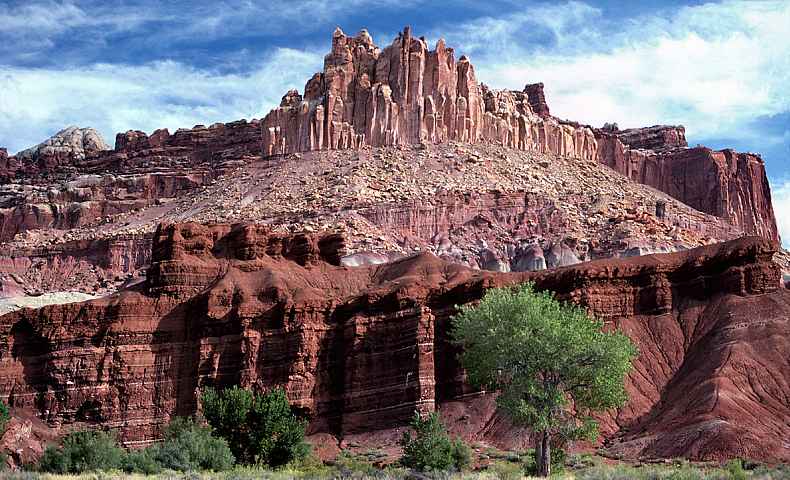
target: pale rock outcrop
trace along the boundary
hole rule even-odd
[[[92,128],[81,128],[74,126],[69,126],[35,147],[24,150],[16,154],[17,159],[24,163],[38,163],[42,165],[48,165],[65,161],[84,160],[88,155],[110,149],[100,134]]]
[[[524,91],[493,91],[478,83],[472,63],[464,55],[456,61],[454,51],[439,39],[434,50],[430,51],[424,38],[415,38],[408,27],[390,45],[381,51],[365,29],[354,37],[346,36],[338,27],[333,34],[332,50],[325,58],[323,72],[315,74],[306,84],[304,96],[293,90],[285,94],[280,106],[264,118],[262,128],[264,156],[328,149],[356,148],[361,145],[382,146],[418,144],[424,142],[439,143],[451,140],[474,143],[489,142],[509,147],[588,159],[595,158],[597,147],[593,131],[588,127],[562,122],[550,116],[541,84],[527,85]]]

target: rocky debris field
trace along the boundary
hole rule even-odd
[[[695,210],[647,186],[634,183],[612,170],[592,161],[514,150],[498,146],[451,143],[400,147],[387,147],[295,154],[254,161],[183,194],[133,211],[104,216],[98,221],[67,230],[35,230],[19,235],[5,247],[27,249],[53,243],[151,235],[158,223],[192,221],[203,223],[255,222],[268,224],[280,232],[339,231],[347,236],[348,255],[362,254],[349,262],[377,262],[381,255],[390,258],[427,250],[472,266],[497,270],[530,270],[516,266],[521,255],[538,245],[542,252],[529,257],[538,269],[549,261],[532,258],[549,255],[552,249],[564,259],[550,266],[603,257],[636,255],[689,248],[737,237],[741,232],[720,219]]]

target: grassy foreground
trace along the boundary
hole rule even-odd
[[[304,479],[328,480],[333,479],[422,480],[516,480],[537,478],[523,475],[523,466],[517,459],[499,459],[477,470],[465,472],[448,472],[420,473],[397,467],[379,468],[359,459],[346,461],[333,465],[324,465],[317,461],[294,468],[285,468],[275,471],[251,467],[237,467],[230,471],[218,473],[208,472],[166,472],[155,475],[127,474],[120,472],[99,472],[76,475],[55,475],[24,471],[12,472],[0,472],[0,480],[109,480],[113,479],[148,480],[240,480],[266,479],[271,480]],[[709,466],[677,462],[673,464],[653,465],[604,464],[600,459],[586,456],[581,458],[570,458],[565,468],[551,477],[555,479],[606,480],[790,480],[790,465],[781,465],[772,467],[755,465],[750,469],[744,469],[739,461],[722,466]]]

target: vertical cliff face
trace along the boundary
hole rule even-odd
[[[379,146],[402,145],[453,140],[472,143],[481,141],[495,142],[508,147],[593,159],[597,148],[592,129],[562,123],[550,116],[540,84],[528,85],[523,92],[490,90],[477,82],[473,65],[465,56],[456,61],[454,51],[440,39],[433,51],[429,49],[424,39],[413,36],[407,27],[391,45],[382,50],[375,46],[369,34],[364,30],[354,37],[348,37],[338,28],[333,35],[332,50],[325,58],[324,71],[313,76],[305,87],[304,97],[295,91],[288,92],[279,106],[263,119],[263,154],[270,155],[329,149],[351,148],[363,145]]]
[[[454,52],[441,39],[431,51],[423,38],[415,38],[407,27],[390,46],[380,51],[366,30],[351,38],[338,29],[334,32],[331,52],[325,57],[324,71],[316,74],[307,82],[303,96],[293,89],[284,96],[281,105],[262,120],[262,144],[264,156],[319,150],[356,148],[362,145],[385,146],[454,141],[491,143],[511,148],[598,161],[641,183],[657,188],[699,210],[722,217],[747,233],[779,241],[764,166],[758,156],[727,151],[713,152],[707,149],[688,149],[683,126],[660,126],[623,130],[599,130],[551,117],[541,83],[526,85],[523,91],[493,90],[477,82],[473,65],[465,56],[456,61]]]
[[[717,151],[704,147],[687,148],[683,127],[667,126],[658,126],[641,129],[633,129],[617,132],[597,130],[598,144],[597,160],[639,183],[648,185],[664,192],[696,209],[723,218],[749,235],[758,235],[775,242],[779,239],[764,162],[760,156],[752,153],[739,153],[729,149]]]
[[[474,270],[424,254],[382,265],[356,268],[337,266],[344,249],[341,236],[277,235],[258,225],[182,225],[161,226],[156,235],[147,283],[98,300],[16,312],[0,317],[0,393],[12,406],[36,415],[54,427],[74,424],[107,426],[119,429],[123,440],[132,443],[154,439],[171,416],[194,414],[202,386],[237,384],[255,388],[284,387],[291,401],[310,417],[310,431],[342,436],[404,426],[415,411],[452,409],[472,399],[447,330],[456,305],[478,300],[488,288],[531,280],[564,298],[580,302],[608,324],[624,331],[639,346],[640,355],[627,385],[631,400],[616,415],[601,417],[605,436],[617,450],[630,457],[686,455],[697,459],[718,459],[736,456],[788,460],[790,452],[774,439],[788,436],[788,381],[782,373],[789,367],[786,318],[790,309],[788,292],[779,289],[779,273],[768,241],[751,238],[674,254],[586,263],[550,272],[502,274]],[[491,413],[451,424],[471,439],[496,432],[499,419]]]

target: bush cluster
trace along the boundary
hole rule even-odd
[[[209,388],[204,391],[201,399],[204,417],[214,429],[217,435],[226,440],[237,461],[248,465],[257,464],[277,467],[305,458],[309,452],[309,447],[304,439],[307,422],[297,417],[292,411],[285,393],[282,389],[276,389],[262,395],[237,387],[219,391]]]
[[[76,431],[70,433],[64,438],[60,447],[51,446],[47,447],[38,463],[38,467],[41,471],[60,474],[79,473],[102,470],[111,470],[120,468],[124,455],[124,451],[118,444],[116,440],[111,434],[101,431]]]
[[[445,427],[441,422],[437,413],[434,412],[422,417],[416,412],[411,424],[414,434],[408,431],[404,432],[400,444],[403,448],[403,455],[401,462],[404,466],[421,471],[433,471],[462,470],[470,465],[473,451],[459,439],[454,440],[450,438]]]
[[[154,474],[164,470],[187,471],[198,471],[202,470],[221,471],[230,469],[234,463],[234,458],[225,440],[213,436],[210,428],[197,424],[191,419],[180,418],[173,421],[167,428],[162,442],[140,450],[126,452],[111,434],[100,431],[79,431],[68,434],[64,439],[60,447],[49,446],[38,463],[38,469],[43,472],[62,474],[78,474],[86,472],[115,470],[120,469],[128,473]]]
[[[5,431],[8,423],[10,419],[10,414],[8,406],[2,401],[0,401],[0,435],[6,432]]]
[[[161,442],[140,450],[126,452],[110,433],[99,431],[79,431],[68,434],[59,446],[48,446],[36,468],[43,472],[62,474],[76,474],[95,471],[122,470],[128,473],[154,474],[167,470],[187,472],[194,471],[224,471],[233,467],[235,463],[279,466],[302,460],[309,454],[309,445],[304,441],[306,422],[293,414],[284,391],[280,388],[260,396],[239,387],[223,390],[207,389],[202,396],[203,411],[209,426],[202,425],[189,418],[176,418],[166,428]],[[7,412],[0,403],[0,428],[4,424]]]

